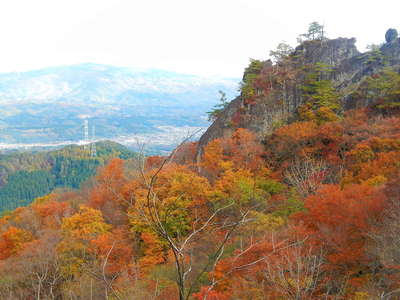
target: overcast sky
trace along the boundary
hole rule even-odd
[[[391,27],[400,29],[400,0],[363,1],[341,0],[332,1],[314,0],[166,0],[0,0],[0,72],[21,71],[51,66],[90,62],[132,67],[165,69],[180,72],[210,76],[240,77],[250,58],[266,59],[270,49],[274,49],[280,41],[285,40],[294,46],[298,34],[305,32],[309,23],[313,21],[324,23],[329,37],[356,37],[358,47],[362,49],[366,44],[383,42],[385,30]]]

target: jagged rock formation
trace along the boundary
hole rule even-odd
[[[329,40],[313,40],[304,42],[296,48],[294,52],[286,59],[275,64],[270,61],[264,61],[259,78],[255,83],[255,98],[250,102],[242,95],[232,101],[220,116],[208,129],[200,139],[198,157],[202,155],[202,149],[213,139],[230,135],[235,129],[240,127],[252,130],[262,139],[275,128],[279,126],[284,122],[295,117],[295,113],[304,100],[302,94],[302,85],[305,79],[303,70],[308,67],[317,64],[329,66],[330,71],[322,75],[332,81],[335,88],[343,95],[342,102],[344,109],[348,109],[368,105],[359,99],[352,99],[351,94],[366,76],[370,76],[377,73],[386,66],[400,66],[400,40],[397,36],[397,31],[390,29],[386,34],[387,43],[383,44],[379,50],[360,53],[356,47],[354,38],[340,38]]]
[[[294,55],[299,63],[304,65],[309,64],[321,63],[329,65],[334,67],[339,65],[343,61],[347,59],[351,58],[360,54],[355,45],[356,39],[354,38],[336,38],[338,39],[326,40],[316,40],[306,41],[295,49]]]

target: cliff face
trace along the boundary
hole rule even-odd
[[[382,46],[379,50],[361,53],[356,48],[354,38],[340,38],[329,40],[320,40],[306,41],[296,48],[289,58],[275,64],[270,61],[263,62],[263,66],[255,82],[255,96],[250,101],[242,95],[232,101],[227,108],[202,136],[199,142],[199,157],[202,153],[202,149],[213,139],[230,135],[237,128],[247,128],[256,133],[260,139],[284,122],[294,117],[295,113],[304,100],[302,94],[302,86],[305,80],[304,70],[310,66],[321,65],[328,67],[330,71],[323,74],[324,78],[331,80],[335,88],[343,95],[342,102],[344,110],[367,105],[358,99],[352,99],[350,94],[366,76],[370,76],[380,71],[386,66],[395,66],[400,65],[400,38],[396,38]]]
[[[293,55],[299,63],[303,65],[310,64],[321,63],[329,65],[333,67],[340,65],[344,60],[349,59],[360,54],[355,45],[356,39],[354,38],[336,38],[338,39],[326,40],[317,40],[307,41],[297,47],[296,48]]]

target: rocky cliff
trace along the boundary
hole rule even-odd
[[[343,38],[305,41],[300,45],[287,57],[275,63],[268,61],[263,62],[252,82],[254,93],[250,96],[244,95],[243,90],[240,96],[232,101],[224,111],[207,130],[200,139],[198,156],[202,155],[202,149],[213,139],[229,135],[237,128],[247,128],[256,133],[261,139],[275,128],[296,117],[296,113],[300,105],[304,103],[303,91],[307,70],[316,66],[325,70],[319,71],[319,75],[330,81],[341,96],[343,110],[369,105],[361,99],[353,99],[351,95],[365,78],[379,72],[384,68],[388,66],[395,68],[400,65],[400,40],[396,32],[386,37],[387,42],[379,48],[363,53],[359,52],[356,47],[354,38]],[[243,81],[251,70],[247,68],[244,74]]]

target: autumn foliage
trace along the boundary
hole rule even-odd
[[[0,299],[126,299],[151,300],[346,299],[398,299],[400,286],[400,123],[396,92],[379,90],[383,78],[398,78],[391,72],[387,72],[362,84],[359,96],[389,96],[374,106],[345,112],[341,110],[338,96],[330,82],[318,79],[314,71],[307,76],[308,84],[302,91],[305,101],[294,117],[268,133],[255,133],[247,129],[234,127],[244,120],[240,111],[236,113],[231,135],[215,139],[202,148],[195,142],[184,143],[168,156],[138,156],[129,160],[111,159],[80,190],[58,191],[37,199],[30,205],[4,214],[0,219]],[[280,69],[253,60],[242,83],[242,96],[246,96],[245,103],[250,107],[264,95],[273,92],[273,87],[296,78],[288,69]],[[374,86],[374,93],[367,94],[368,86]],[[397,89],[398,81],[389,85]]]

